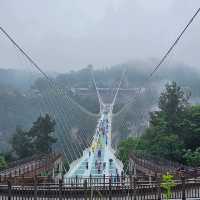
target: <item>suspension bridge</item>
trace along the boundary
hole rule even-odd
[[[112,114],[111,105],[103,105],[102,108],[101,114],[96,130],[91,146],[83,152],[83,156],[79,159],[74,162],[70,165],[70,169],[68,173],[67,172],[66,177],[73,177],[78,176],[83,177],[96,176],[94,177],[102,176],[120,176],[123,170],[123,166],[122,162],[117,159],[114,154],[114,151],[111,146],[111,126]]]
[[[73,177],[77,176],[82,177],[97,176],[95,177],[112,176],[120,176],[123,171],[123,166],[122,162],[115,157],[115,153],[111,146],[112,126],[112,115],[113,109],[116,99],[118,93],[122,83],[123,77],[120,80],[112,101],[110,104],[105,104],[103,101],[97,86],[93,73],[91,73],[92,79],[96,90],[99,103],[100,107],[100,116],[96,127],[94,136],[91,143],[91,146],[83,151],[83,156],[79,159],[73,162],[70,166],[70,170],[64,177]]]
[[[113,110],[118,98],[118,94],[121,89],[122,82],[126,73],[126,68],[122,73],[116,88],[112,88],[112,102],[105,102],[96,82],[93,72],[91,71],[92,82],[95,88],[99,105],[99,113],[92,113],[72,98],[65,89],[60,86],[55,80],[48,76],[34,60],[8,33],[3,27],[0,27],[0,31],[14,46],[32,67],[43,75],[47,82],[47,90],[40,91],[40,109],[41,113],[49,112],[56,120],[56,132],[59,142],[59,148],[70,169],[65,171],[64,176],[62,176],[63,181],[55,186],[50,185],[37,188],[37,182],[34,178],[34,186],[28,188],[14,187],[13,189],[10,180],[20,174],[24,166],[33,170],[25,171],[33,176],[33,172],[39,171],[36,175],[48,169],[54,171],[55,166],[47,167],[52,163],[61,163],[59,157],[51,157],[52,159],[45,159],[42,163],[38,160],[32,161],[17,168],[12,168],[0,173],[0,183],[4,176],[10,175],[2,181],[8,181],[7,187],[1,186],[0,190],[2,194],[11,199],[12,193],[17,197],[23,195],[34,196],[34,198],[48,196],[54,198],[59,191],[59,199],[66,197],[66,193],[69,198],[81,198],[85,195],[86,200],[90,194],[92,197],[93,187],[97,186],[101,196],[109,197],[110,200],[112,196],[129,198],[129,195],[135,199],[161,199],[163,195],[160,186],[160,181],[151,179],[146,182],[138,181],[135,176],[133,177],[124,173],[124,167],[121,161],[116,158],[115,151],[112,147],[112,127],[114,121],[123,125],[127,122],[122,118],[123,113],[127,111],[135,100],[136,96],[117,113],[113,114]],[[199,170],[195,170],[195,179],[189,180],[182,179],[177,181],[177,185],[174,197],[179,198],[186,199],[186,192],[189,197],[200,197],[200,191],[199,174]],[[145,159],[132,154],[131,157],[131,171],[141,171],[146,175],[154,173],[154,179],[164,169],[168,171],[170,169],[175,173],[175,168],[167,166],[162,168],[151,161]],[[185,28],[181,32],[157,65],[154,67],[152,72],[148,74],[144,84],[137,91],[137,97],[143,94],[143,90],[148,83],[150,79],[158,70],[167,57],[177,44],[194,19],[200,11],[200,7],[189,21]],[[92,177],[98,178],[101,182],[96,182],[90,181]],[[63,182],[67,187],[63,187]],[[40,163],[39,168],[36,166]],[[113,191],[117,192],[114,195]]]

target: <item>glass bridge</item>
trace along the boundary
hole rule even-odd
[[[95,177],[101,177],[105,176],[107,177],[116,176],[120,176],[123,170],[123,166],[122,162],[115,157],[114,153],[115,153],[111,146],[111,134],[112,112],[109,111],[111,110],[109,106],[110,105],[106,105],[103,111],[97,125],[96,130],[91,146],[83,151],[83,156],[79,159],[75,161],[70,165],[70,169],[68,173],[66,174],[65,174],[64,178],[77,177],[84,178],[92,176]]]

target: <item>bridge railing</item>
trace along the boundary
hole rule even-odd
[[[53,166],[54,162],[62,155],[53,153],[54,154],[44,155],[40,157],[35,157],[34,156],[35,160],[31,159],[31,161],[28,160],[27,162],[19,162],[19,164],[10,168],[5,169],[1,171],[0,172],[0,183],[3,182],[7,181],[10,178],[14,178],[28,176],[32,176],[38,175],[42,172],[44,172],[50,170]]]
[[[81,199],[86,199],[90,198],[93,199],[97,198],[108,199],[114,199],[118,198],[123,199],[134,199],[159,200],[164,199],[164,192],[161,186],[161,180],[159,179],[155,180],[151,182],[138,179],[138,177],[129,176],[124,179],[124,177],[119,177],[119,180],[114,181],[110,178],[105,177],[107,181],[100,183],[98,178],[92,179],[92,184],[90,184],[89,179],[79,180],[73,185],[68,182],[63,182],[60,180],[58,184],[47,182],[39,182],[39,177],[35,178],[33,185],[25,185],[21,186],[13,184],[9,179],[7,183],[8,184],[0,185],[0,198],[5,199],[10,199],[21,198],[26,199],[35,198],[33,199],[42,198],[52,198],[61,200],[62,199],[70,199],[74,198]],[[186,198],[200,198],[200,179],[186,179],[183,177],[180,179],[175,181],[176,185],[172,190],[172,194],[171,198],[175,199],[179,199],[186,200]]]
[[[40,155],[35,155],[22,159],[17,160],[9,163],[6,168],[7,169],[15,167],[19,165],[26,164],[24,163],[30,162],[34,160],[38,160],[43,158],[47,156],[46,154],[38,154]]]
[[[131,152],[129,155],[129,159],[130,159],[137,165],[155,173],[159,173],[174,172],[178,170],[179,169],[184,169],[184,170],[189,172],[190,171],[195,171],[195,169],[181,164],[179,163],[174,162],[159,158],[155,157],[144,152]]]

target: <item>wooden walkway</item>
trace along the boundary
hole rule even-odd
[[[51,171],[54,166],[54,164],[57,160],[61,159],[62,155],[53,153],[53,154],[37,156],[27,160],[27,159],[21,161],[15,162],[6,169],[1,171],[0,172],[0,183],[5,182],[7,182],[8,179],[21,179],[25,177],[32,177],[39,176],[42,174],[40,173]]]
[[[159,175],[165,174],[169,171],[171,175],[172,173],[174,177],[176,177],[180,175],[180,173],[184,173],[184,176],[188,178],[196,177],[200,177],[200,168],[194,168],[182,165],[183,164],[177,163],[163,159],[153,158],[153,156],[142,154],[143,153],[131,152],[129,156],[129,162],[132,163],[132,168],[135,168],[137,172],[146,176],[149,176],[153,177]]]

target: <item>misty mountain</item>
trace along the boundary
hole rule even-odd
[[[39,76],[40,78],[40,75],[36,73],[32,73],[25,71],[21,70],[7,69],[0,69],[0,85],[2,86],[15,88],[17,90],[24,91],[30,88],[30,87]]]
[[[151,67],[153,62],[130,62],[106,68],[94,70],[94,75],[98,87],[109,87],[113,88],[117,87],[119,80],[124,69],[127,69],[126,75],[122,84],[122,88],[146,87],[146,91],[138,103],[134,104],[123,118],[127,119],[128,124],[127,131],[121,127],[118,126],[117,135],[114,135],[116,141],[133,133],[141,133],[147,124],[148,116],[149,111],[155,109],[159,95],[167,81],[175,81],[188,91],[191,91],[192,95],[191,101],[199,104],[200,94],[199,86],[200,84],[200,73],[196,68],[192,68],[188,66],[179,64],[165,64],[150,80],[148,84],[144,84],[145,80],[152,69]],[[41,96],[46,94],[49,89],[49,85],[47,81],[38,74],[36,73],[31,76],[26,72],[19,70],[8,70],[0,69],[0,147],[6,147],[10,137],[15,130],[16,126],[20,126],[28,128],[32,123],[41,113],[41,104],[45,105]],[[80,104],[92,112],[97,113],[99,108],[98,108],[97,96],[80,96],[77,94],[73,94],[72,89],[75,88],[89,88],[94,91],[94,86],[92,81],[91,74],[88,68],[85,68],[77,71],[71,71],[65,74],[57,74],[53,78],[60,87],[64,88],[71,97]],[[118,111],[123,105],[126,101],[122,102],[118,101],[116,107]],[[145,113],[144,118],[139,119],[137,113]],[[121,133],[125,131],[125,133],[122,138]],[[48,112],[48,108],[46,108],[46,112]],[[50,95],[54,95],[52,92]],[[128,102],[131,99],[127,99]]]

